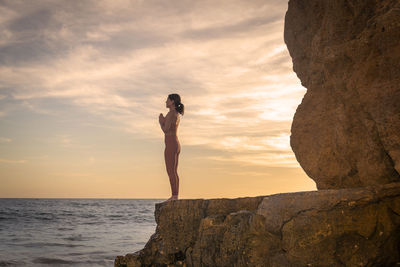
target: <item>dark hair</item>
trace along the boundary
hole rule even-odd
[[[181,114],[184,115],[184,106],[181,102],[181,99],[179,95],[177,94],[169,94],[168,97],[169,99],[174,101],[176,111]]]

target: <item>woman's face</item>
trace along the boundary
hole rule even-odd
[[[174,101],[170,99],[169,98],[168,96],[166,102],[166,107],[168,108],[174,105]]]

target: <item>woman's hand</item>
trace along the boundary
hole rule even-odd
[[[160,124],[164,124],[165,120],[165,118],[162,113],[160,113],[159,118],[159,122]]]

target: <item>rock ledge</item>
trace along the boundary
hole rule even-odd
[[[156,231],[142,250],[125,256],[117,256],[114,266],[280,266],[393,266],[400,263],[400,183],[390,183],[382,186],[344,189],[335,189],[277,194],[264,196],[230,199],[186,199],[156,204],[155,215],[157,226]]]

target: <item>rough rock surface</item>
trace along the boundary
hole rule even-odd
[[[400,1],[396,0],[290,0],[285,19],[285,42],[292,58],[294,70],[307,91],[295,114],[292,126],[291,145],[297,159],[304,170],[316,183],[318,189],[359,187],[369,185],[375,185],[399,181],[400,165]]]
[[[180,200],[156,204],[155,216],[157,224],[156,231],[141,251],[116,258],[115,265],[119,267],[126,266],[274,266],[278,267],[295,266],[394,266],[400,263],[400,182],[380,186],[343,189],[336,189],[278,194],[265,196],[230,199],[208,199]]]

